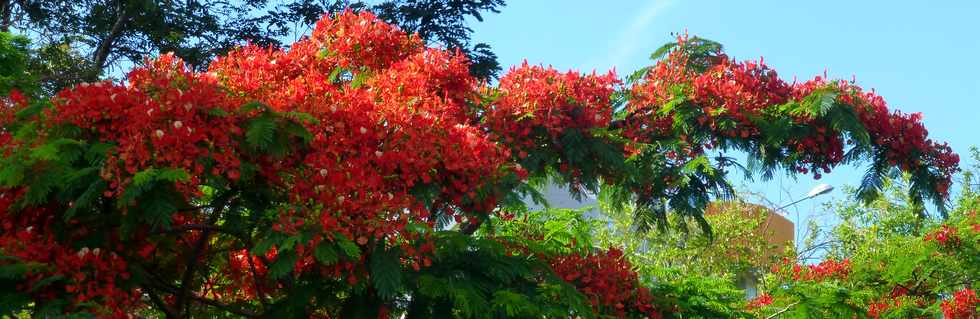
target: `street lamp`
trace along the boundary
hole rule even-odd
[[[827,184],[819,184],[808,192],[805,197],[783,206],[775,209],[775,214],[770,213],[761,229],[768,234],[766,239],[770,245],[775,245],[777,250],[786,245],[792,245],[797,237],[795,232],[796,230],[794,222],[789,220],[783,210],[802,201],[826,194],[832,191],[834,187]],[[739,280],[739,287],[745,290],[746,298],[752,298],[756,296],[756,287],[759,278],[757,272],[749,272],[745,278]],[[779,255],[778,251],[774,253],[766,251],[766,256]],[[778,218],[771,218],[776,215],[783,216]],[[799,213],[795,221],[799,221]]]
[[[819,184],[809,191],[806,197],[800,199],[789,204],[783,206],[777,209],[777,211],[781,211],[786,208],[808,199],[810,199],[831,192],[834,188],[833,186],[826,184]]]

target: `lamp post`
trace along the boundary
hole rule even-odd
[[[786,208],[796,204],[803,201],[831,192],[834,188],[833,186],[826,184],[819,184],[809,191],[806,197],[802,198],[798,200],[783,206],[776,209],[778,213],[779,212]]]
[[[829,193],[833,191],[834,187],[830,185],[826,184],[819,184],[810,190],[805,197],[793,202],[783,206],[777,209],[778,213],[784,216],[786,215],[784,209],[806,200],[822,195]],[[793,237],[795,242],[795,238],[803,238],[809,230],[808,228],[803,234],[799,234],[794,231]],[[797,211],[795,220],[793,224],[800,223],[800,216],[798,211]]]
[[[766,235],[770,245],[777,245],[774,247],[786,247],[782,245],[792,245],[796,238],[795,229],[795,224],[786,217],[773,218],[777,214],[780,216],[785,216],[783,209],[812,198],[829,193],[835,188],[827,184],[819,184],[808,192],[805,197],[783,206],[775,209],[776,214],[770,212],[764,225],[768,235]],[[740,288],[744,289],[746,297],[748,299],[756,297],[757,293],[756,286],[760,277],[761,271],[752,271],[741,275],[738,284]],[[795,221],[799,221],[798,213]],[[771,231],[769,233],[769,227],[773,227]],[[768,251],[766,255],[771,255]],[[771,253],[775,255],[779,253]]]

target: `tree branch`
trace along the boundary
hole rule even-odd
[[[235,307],[221,302],[216,300],[206,298],[194,295],[191,295],[190,298],[194,301],[221,309],[222,310],[233,313],[239,315],[251,318],[257,318],[262,314],[251,311],[247,309]]]
[[[267,307],[265,299],[265,294],[262,289],[259,283],[259,278],[257,270],[252,258],[247,258],[252,276],[254,288],[256,289],[256,293],[259,301],[263,306],[263,308]]]
[[[165,301],[164,301],[156,294],[150,289],[146,289],[146,292],[150,299],[152,303],[156,305],[165,315],[169,319],[178,317],[178,313],[168,306]]]
[[[213,225],[199,224],[184,224],[182,225],[174,226],[169,229],[159,230],[152,233],[153,235],[166,234],[178,233],[188,231],[200,230],[215,231],[225,233],[229,233],[225,228]]]
[[[93,56],[93,77],[98,77],[102,72],[107,58],[111,51],[112,45],[123,31],[123,28],[130,18],[131,13],[126,4],[122,2],[119,2],[117,7],[119,12],[116,20],[109,32],[99,45]]]
[[[189,305],[186,301],[190,292],[191,284],[198,265],[198,260],[203,252],[210,238],[212,230],[210,227],[203,230],[201,235],[196,243],[193,251],[187,261],[187,266],[181,280],[181,286],[179,290],[176,294],[176,300],[175,304],[177,309],[183,309],[189,317]],[[213,225],[217,220],[235,192],[230,191],[213,201],[216,207],[207,221],[206,226]]]
[[[800,303],[800,301],[796,301],[788,305],[788,306],[777,312],[768,317],[767,318],[767,319],[771,319],[775,318],[780,315],[784,313],[796,305]]]
[[[0,32],[8,32],[11,21],[12,12],[13,4],[10,0],[0,0],[0,16]]]
[[[261,314],[250,310],[226,304],[217,300],[205,298],[192,294],[188,296],[189,300],[197,302],[217,308],[232,313],[246,317],[255,318],[261,316]],[[153,288],[172,293],[179,293],[180,288],[161,282]],[[167,307],[163,307],[166,314]],[[150,299],[154,299],[153,294]],[[174,317],[178,317],[175,314]]]

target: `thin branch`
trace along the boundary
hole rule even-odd
[[[796,301],[788,305],[788,306],[777,312],[768,317],[767,318],[767,319],[771,319],[775,318],[780,315],[784,313],[796,305],[800,303],[800,301]]]
[[[152,233],[154,235],[179,233],[189,231],[201,230],[214,231],[225,233],[229,233],[225,228],[213,225],[199,224],[184,224],[182,225],[174,226],[168,229],[159,230]]]
[[[191,282],[198,266],[198,260],[203,252],[210,238],[212,230],[208,228],[203,231],[187,261],[187,266],[181,280],[181,285],[180,289],[176,295],[176,304],[178,309],[182,308],[189,310],[186,300],[190,294]],[[223,209],[233,197],[234,191],[229,191],[214,201],[216,209],[208,219],[207,225],[213,225],[217,220],[221,214]]]
[[[250,310],[226,304],[217,300],[206,298],[192,294],[188,296],[189,300],[214,307],[232,313],[247,317],[254,318],[260,317],[262,314]],[[178,293],[180,289],[177,287],[160,282],[155,288],[172,293]]]
[[[826,240],[828,241],[821,242],[802,249],[797,255],[799,256],[803,256],[802,260],[808,260],[813,258],[813,254],[816,254],[819,249],[824,249],[824,248],[832,245],[842,243],[838,240]]]
[[[263,306],[263,308],[267,307],[265,299],[265,294],[262,289],[259,283],[259,278],[255,264],[252,258],[248,257],[247,260],[250,267],[250,271],[252,275],[253,283],[259,301]]]
[[[233,313],[239,315],[251,318],[256,318],[262,315],[247,309],[235,307],[221,302],[216,300],[206,298],[194,295],[190,295],[191,300],[204,304],[219,308],[225,311]]]
[[[187,300],[207,305],[232,313],[246,317],[255,318],[259,317],[263,314],[247,309],[223,303],[217,300],[210,299],[193,294],[188,294]],[[149,286],[144,286],[148,292],[155,289],[175,295],[180,293],[185,287],[178,287],[165,281],[152,272],[146,272],[154,282],[148,282]],[[154,302],[171,318],[170,314],[174,313],[173,318],[179,317],[175,311],[166,306],[166,303],[158,298],[160,297],[150,294],[151,300],[159,300]]]
[[[172,309],[158,296],[150,289],[146,289],[147,294],[149,297],[152,303],[156,305],[160,310],[164,312],[166,318],[177,318],[178,316],[177,312]]]

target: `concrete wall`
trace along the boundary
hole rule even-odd
[[[794,245],[795,238],[795,226],[790,220],[770,209],[769,208],[767,219],[764,225],[764,231],[771,232],[769,239],[770,243],[777,246],[766,256],[776,256],[780,255],[785,251],[786,247]]]

